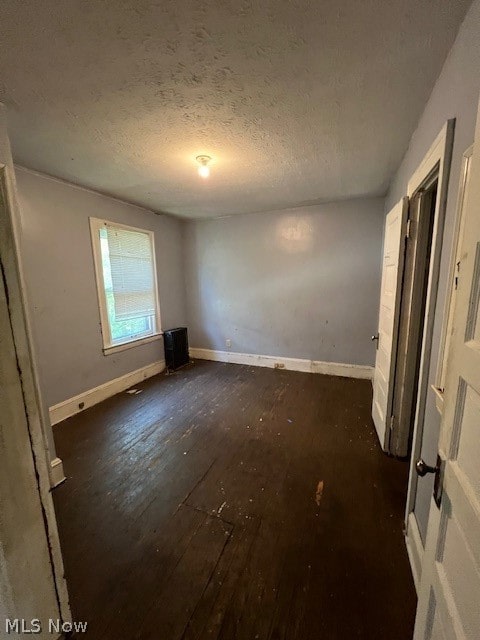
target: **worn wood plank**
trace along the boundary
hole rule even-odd
[[[67,482],[55,490],[54,495],[74,616],[90,622],[90,638],[168,638],[172,640],[330,640],[347,638],[406,640],[411,637],[415,605],[415,595],[402,534],[402,521],[407,479],[407,464],[385,456],[378,447],[370,415],[371,383],[364,381],[199,361],[172,376],[161,375],[140,384],[141,395],[120,394],[56,426],[55,439],[67,473]]]

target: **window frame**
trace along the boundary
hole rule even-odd
[[[100,317],[100,322],[104,355],[109,355],[137,346],[158,340],[162,337],[159,297],[155,248],[155,235],[153,231],[147,229],[139,228],[108,220],[93,217],[89,217],[95,276]],[[154,284],[156,331],[147,335],[135,336],[124,340],[113,342],[107,308],[107,302],[103,270],[100,237],[100,230],[107,227],[116,228],[148,235],[151,247]]]

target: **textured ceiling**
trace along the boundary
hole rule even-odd
[[[14,158],[20,164],[161,211],[189,217],[215,216],[276,209],[351,197],[384,194],[471,0],[94,0],[2,0],[0,7],[0,98],[8,107]],[[211,179],[204,181],[196,174],[195,155],[206,153],[214,158]]]

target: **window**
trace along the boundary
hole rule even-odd
[[[90,218],[93,249],[103,340],[104,353],[112,353],[140,343],[157,339],[161,334],[153,232],[130,227],[94,218]]]

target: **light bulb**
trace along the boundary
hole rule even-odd
[[[202,155],[195,157],[199,165],[198,170],[198,175],[204,179],[208,178],[210,174],[210,169],[208,165],[211,160],[211,156]]]
[[[208,166],[206,165],[201,165],[198,169],[198,173],[201,177],[205,179],[209,177],[210,173],[210,170]]]

